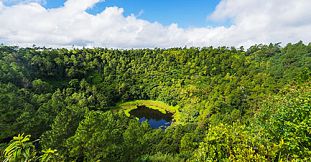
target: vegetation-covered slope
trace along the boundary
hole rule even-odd
[[[57,161],[94,161],[98,160],[107,161],[198,161],[221,160],[290,160],[295,159],[310,160],[311,156],[311,110],[311,89],[310,85],[311,67],[311,44],[307,45],[300,42],[281,47],[277,44],[263,45],[255,45],[246,50],[224,47],[155,49],[117,50],[96,48],[92,49],[73,49],[21,48],[0,45],[0,140],[2,150],[14,142],[9,143],[12,138],[20,133],[31,134],[30,141],[41,139],[33,143],[38,157],[52,156]],[[147,123],[140,124],[136,119],[129,118],[122,112],[111,111],[117,104],[134,100],[150,100],[161,101],[178,109],[178,122],[165,130],[151,129]],[[1,158],[10,158],[4,150]]]

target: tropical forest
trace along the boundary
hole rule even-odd
[[[311,44],[306,44],[301,41],[296,43],[282,46],[278,44],[257,44],[248,48],[224,47],[179,48],[129,49],[85,48],[65,48],[23,47],[0,45],[0,161],[40,161],[48,162],[69,161],[138,162],[235,161],[311,161]]]

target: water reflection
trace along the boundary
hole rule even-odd
[[[172,119],[172,116],[173,114],[169,112],[166,112],[166,114],[164,114],[161,112],[157,110],[152,109],[145,106],[138,106],[137,109],[132,110],[129,112],[131,116],[135,116],[135,117],[139,118],[139,122],[147,121],[152,128],[160,128],[164,129],[169,126],[171,125],[173,117]]]

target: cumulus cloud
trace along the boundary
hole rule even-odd
[[[173,24],[166,26],[156,22],[152,22],[141,19],[133,14],[129,16],[124,16],[124,9],[117,7],[108,7],[102,12],[96,15],[87,14],[86,10],[102,0],[67,0],[63,7],[52,9],[47,9],[41,6],[38,0],[25,3],[18,3],[12,6],[8,6],[0,0],[0,42],[7,44],[12,44],[24,46],[30,46],[34,44],[42,46],[62,47],[66,47],[74,45],[79,46],[96,46],[118,48],[136,48],[171,47],[196,46],[247,46],[257,43],[281,42],[285,43],[292,42],[296,42],[300,40],[307,42],[311,42],[311,14],[307,11],[311,6],[311,0],[299,0],[295,1],[289,0],[222,0],[209,18],[214,21],[228,20],[232,20],[232,25],[228,27],[222,26],[214,27],[192,28],[180,28],[177,24]]]
[[[240,35],[243,39],[239,39],[239,44],[246,44],[247,39],[250,43],[287,42],[295,42],[301,40],[308,42],[311,40],[311,12],[307,11],[311,8],[311,1],[307,0],[299,0],[295,1],[289,0],[247,0],[249,1],[241,0],[222,0],[214,12],[209,18],[216,21],[221,20],[228,19],[232,20],[235,25],[235,30],[230,33],[236,37]]]

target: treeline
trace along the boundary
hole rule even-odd
[[[72,49],[24,48],[0,45],[0,141],[1,159],[14,158],[4,149],[17,142],[13,137],[23,133],[31,135],[30,139],[26,141],[34,154],[29,154],[29,160],[38,161],[44,157],[50,161],[177,161],[252,160],[264,161],[311,160],[311,81],[311,44],[306,45],[300,42],[282,47],[278,44],[255,45],[246,50],[244,48],[224,47],[153,49],[136,49],[126,50],[95,48]],[[140,124],[137,120],[126,117],[123,112],[112,111],[117,103],[138,100],[158,100],[173,106],[177,106],[181,119],[164,131],[150,128],[147,123]],[[25,137],[18,136],[20,140]]]

